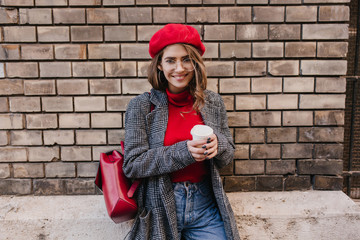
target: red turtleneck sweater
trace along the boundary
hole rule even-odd
[[[192,127],[198,124],[204,124],[201,115],[196,113],[197,112],[191,108],[194,102],[193,98],[190,94],[188,90],[178,94],[174,94],[170,92],[167,88],[166,91],[168,98],[168,105],[169,113],[167,129],[165,134],[164,145],[169,146],[181,141],[188,140],[192,140],[192,135],[191,137],[190,131]],[[206,161],[197,162],[175,172],[171,173],[172,182],[178,182],[189,181],[194,183],[196,182],[200,182],[209,171]]]

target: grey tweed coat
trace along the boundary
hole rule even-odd
[[[142,182],[136,193],[139,211],[129,234],[129,239],[170,240],[178,240],[176,212],[174,193],[169,173],[183,168],[195,162],[187,147],[187,141],[182,141],[170,146],[163,146],[168,117],[168,103],[166,93],[152,88],[151,94],[145,93],[138,96],[131,100],[128,106],[125,117],[125,158],[123,168],[125,175],[130,178],[142,178]],[[206,125],[212,127],[218,139],[218,153],[216,157],[210,160],[211,181],[216,201],[223,219],[228,240],[236,240],[240,239],[231,207],[223,189],[218,169],[230,163],[233,159],[234,147],[228,126],[225,107],[220,95],[206,89],[205,94],[205,105],[201,111],[202,117]],[[155,107],[153,111],[149,111],[151,104]]]

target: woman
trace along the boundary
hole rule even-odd
[[[237,230],[232,210],[223,189],[218,169],[230,163],[233,159],[234,147],[227,123],[226,111],[223,101],[219,95],[206,89],[206,74],[204,65],[201,57],[205,50],[198,33],[193,27],[180,24],[168,24],[153,35],[149,44],[149,52],[152,58],[148,73],[148,79],[153,88],[150,93],[145,93],[132,99],[127,108],[125,119],[125,157],[123,169],[128,178],[142,178],[142,183],[136,193],[139,209],[139,213],[129,234],[130,239],[149,239],[154,240],[177,239],[198,239],[207,240],[240,239]],[[206,140],[191,140],[190,128],[198,124],[204,124],[210,126],[215,132]]]

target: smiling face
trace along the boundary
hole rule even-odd
[[[162,72],[163,70],[164,75],[168,82],[168,88],[171,93],[180,93],[187,89],[189,82],[193,79],[194,75],[194,66],[186,50],[181,44],[177,44],[167,46],[164,50],[161,61],[158,67]]]

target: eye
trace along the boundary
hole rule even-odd
[[[183,61],[184,63],[189,62],[191,62],[191,59],[189,58],[184,58]]]
[[[175,61],[171,59],[168,59],[164,62],[171,64],[175,63]]]

